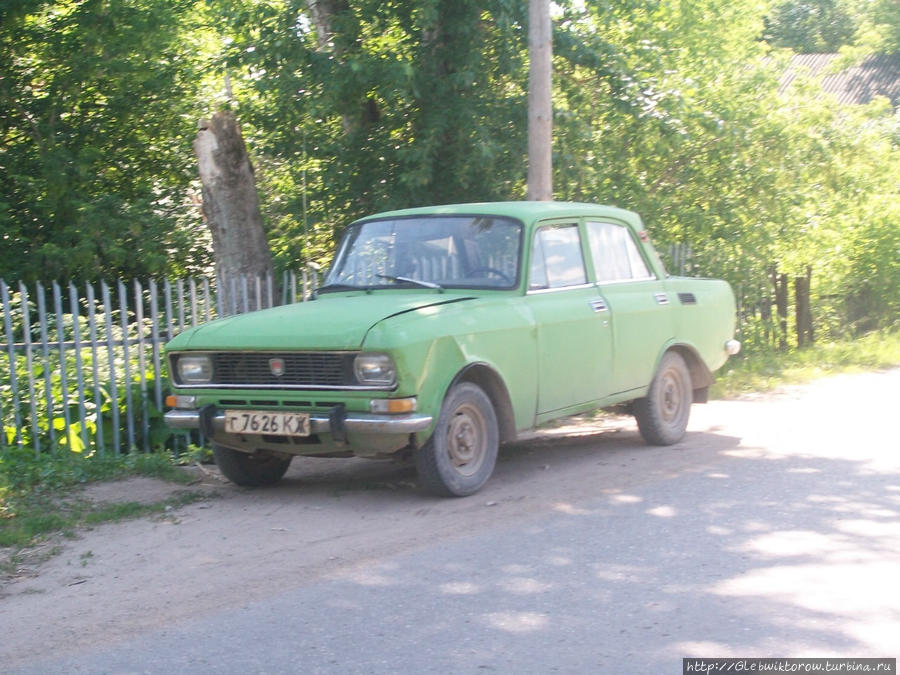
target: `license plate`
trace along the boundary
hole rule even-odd
[[[242,433],[293,436],[310,436],[309,415],[304,413],[285,413],[265,411],[231,410],[225,410],[225,431],[231,433]]]

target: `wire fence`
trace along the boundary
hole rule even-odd
[[[279,280],[268,277],[199,278],[84,284],[8,284],[0,278],[0,299],[2,303],[2,329],[0,345],[0,452],[29,448],[36,454],[66,451],[101,455],[108,452],[149,451],[178,444],[178,437],[163,423],[163,403],[168,387],[163,346],[182,330],[216,318],[309,299],[319,281],[313,271],[285,272]]]

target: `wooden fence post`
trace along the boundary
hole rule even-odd
[[[813,329],[810,299],[811,275],[812,271],[811,266],[807,266],[806,275],[795,277],[794,281],[796,302],[795,307],[797,346],[801,348],[813,342]]]
[[[772,266],[770,269],[770,278],[774,288],[776,309],[778,320],[778,348],[784,351],[787,347],[787,328],[788,306],[788,276],[784,273],[779,274],[776,267]]]

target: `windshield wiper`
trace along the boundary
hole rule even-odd
[[[432,289],[443,290],[443,287],[436,283],[400,276],[396,276],[380,274],[376,274],[377,277],[396,282],[402,282],[411,283],[423,287]]]

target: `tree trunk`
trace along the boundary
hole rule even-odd
[[[529,64],[528,129],[528,180],[527,200],[548,201],[553,200],[552,179],[552,32],[550,17],[549,0],[529,0]]]
[[[332,19],[338,4],[344,6],[343,2],[338,3],[337,0],[307,0],[307,5],[310,15],[311,20],[316,30],[316,38],[319,51],[326,52],[330,50],[333,35],[332,28]]]
[[[226,280],[225,289],[219,287],[220,294],[233,286],[231,279],[246,278],[250,284],[257,278],[272,277],[272,259],[262,222],[254,174],[236,119],[230,112],[218,112],[208,121],[203,121],[193,145],[198,161],[203,197],[202,210],[212,235],[217,277]],[[248,310],[256,308],[255,300],[249,304]],[[240,288],[244,282],[238,282],[235,287]]]
[[[312,23],[315,28],[317,51],[324,54],[332,53],[337,60],[341,61],[343,55],[341,47],[336,42],[336,36],[334,28],[334,18],[337,13],[349,10],[347,0],[305,0]],[[341,114],[342,126],[345,136],[350,136],[360,128],[362,122],[376,121],[380,114],[376,100],[370,97],[366,97],[360,117],[345,110]],[[348,40],[347,36],[343,36],[344,44],[354,40]]]

